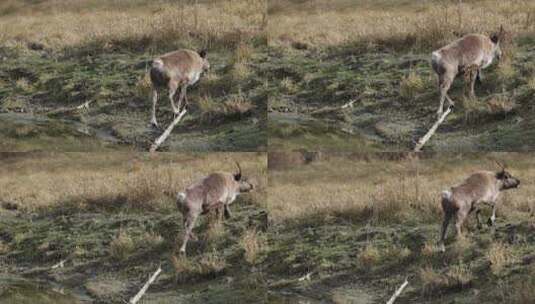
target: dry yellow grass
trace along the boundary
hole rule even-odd
[[[418,160],[410,158],[394,161],[383,159],[378,155],[367,159],[363,157],[356,158],[349,154],[331,154],[328,160],[320,160],[307,165],[299,165],[282,171],[270,170],[269,181],[268,209],[273,220],[280,221],[295,219],[318,219],[337,216],[355,220],[376,223],[401,222],[409,220],[434,222],[438,223],[442,218],[442,212],[440,204],[440,193],[445,189],[460,182],[473,172],[480,170],[498,170],[492,159],[496,158],[507,160],[511,173],[522,181],[522,188],[504,193],[498,209],[498,216],[508,218],[525,217],[535,210],[535,187],[532,181],[535,177],[534,161],[529,154],[508,154],[500,153],[465,155],[444,154]]]
[[[183,255],[179,256],[173,255],[171,257],[171,262],[175,271],[175,278],[177,282],[182,282],[197,276],[208,276],[220,274],[226,269],[227,265],[225,259],[214,251],[205,254],[197,260],[189,258]]]
[[[182,190],[201,177],[216,171],[235,171],[234,159],[239,161],[245,175],[255,180],[257,186],[251,196],[253,202],[264,203],[266,182],[265,169],[267,167],[265,153],[166,153],[154,155],[139,153],[44,153],[35,155],[29,154],[0,154],[0,201],[16,204],[22,211],[34,211],[42,209],[61,207],[86,208],[114,208],[121,207],[151,210],[162,208],[170,208],[174,210],[174,199],[163,193],[167,191],[173,192]]]
[[[198,105],[201,112],[201,121],[208,123],[213,123],[214,120],[243,115],[249,113],[254,107],[253,103],[247,99],[243,93],[239,92],[239,94],[229,95],[223,103],[220,103],[216,101],[211,97],[207,95],[203,96],[198,102]]]
[[[424,294],[429,295],[447,286],[448,286],[448,281],[447,277],[441,274],[431,267],[426,267],[419,270],[419,278],[423,284],[422,290]]]
[[[455,37],[455,33],[483,32],[487,33],[497,30],[501,24],[514,34],[532,33],[535,29],[535,2],[520,0],[504,1],[494,0],[472,1],[462,1],[460,7],[457,1],[414,1],[410,2],[397,0],[379,1],[316,0],[307,2],[286,0],[274,0],[269,3],[269,20],[268,29],[269,41],[274,45],[304,44],[316,47],[330,46],[353,42],[362,42],[367,44],[406,47],[414,46],[423,47],[435,47],[443,44]]]
[[[28,42],[37,42],[54,49],[92,44],[96,43],[103,48],[112,48],[118,46],[130,46],[134,48],[146,45],[173,45],[178,42],[184,46],[201,44],[208,48],[215,44],[234,46],[245,38],[262,34],[266,16],[266,0],[200,1],[197,8],[192,1],[129,1],[123,0],[110,2],[104,0],[82,1],[70,1],[62,0],[38,2],[32,5],[10,0],[0,4],[0,10],[3,14],[0,23],[0,44],[24,45]]]
[[[412,70],[406,77],[403,77],[400,83],[400,95],[407,100],[412,100],[417,94],[422,92],[425,88],[425,83],[421,76],[419,76],[416,72]]]
[[[487,259],[490,263],[491,272],[495,275],[499,275],[506,266],[510,264],[514,261],[513,257],[509,248],[507,248],[504,244],[500,242],[496,242],[491,245],[486,254]]]
[[[110,243],[110,255],[114,258],[120,260],[125,260],[131,255],[135,248],[134,240],[124,231],[120,230],[117,236]]]
[[[240,244],[244,251],[244,257],[246,261],[250,264],[255,264],[257,261],[260,253],[264,250],[266,245],[265,240],[261,234],[254,229],[250,229],[245,232],[240,241]]]
[[[372,244],[368,244],[362,251],[358,253],[357,258],[358,263],[360,267],[364,268],[368,268],[375,265],[380,262],[381,256],[379,249],[377,248]]]

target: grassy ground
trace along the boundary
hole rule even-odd
[[[487,70],[482,84],[476,87],[477,101],[464,98],[464,87],[462,77],[456,80],[450,94],[457,103],[457,107],[428,144],[427,149],[437,151],[516,151],[533,149],[531,123],[534,113],[530,101],[534,92],[533,41],[530,37],[535,29],[534,8],[532,3],[524,1],[513,1],[505,5],[498,1],[463,1],[462,6],[433,1],[421,2],[392,0],[355,2],[341,0],[337,1],[310,1],[300,7],[296,1],[274,1],[269,9],[270,65],[266,68],[270,87],[268,107],[270,148],[278,150],[315,147],[325,150],[367,151],[371,150],[394,151],[410,149],[435,121],[439,98],[436,78],[429,64],[431,51],[464,34],[473,32],[490,33],[504,25],[511,37],[503,46],[507,57]],[[354,105],[343,110],[335,109],[352,101]]]
[[[163,150],[186,151],[198,150],[255,151],[264,149],[267,143],[265,128],[267,121],[265,113],[267,98],[264,81],[258,67],[267,59],[266,38],[263,30],[265,17],[264,1],[231,1],[225,2],[201,1],[197,6],[188,1],[116,1],[112,4],[98,0],[81,3],[66,1],[28,3],[24,5],[17,1],[5,1],[0,8],[2,14],[0,42],[0,57],[3,67],[0,71],[0,92],[2,123],[1,137],[7,151],[49,150],[76,151],[111,150],[145,150],[161,131],[150,128],[150,81],[146,75],[152,59],[156,56],[178,48],[207,49],[212,68],[195,87],[189,90],[189,98],[193,103],[190,113],[169,139]],[[157,115],[165,127],[173,118],[166,92],[162,92]],[[88,110],[61,112],[57,110],[80,105],[85,102],[91,102]]]
[[[384,303],[407,277],[410,283],[396,303],[478,303],[529,303],[533,298],[534,277],[533,250],[534,213],[533,158],[528,154],[423,154],[421,159],[409,156],[398,160],[391,154],[363,154],[325,153],[321,160],[305,165],[295,161],[285,161],[279,154],[277,162],[285,163],[269,173],[268,211],[279,230],[273,262],[277,261],[281,271],[287,271],[298,277],[312,272],[311,280],[287,286],[289,292],[317,301],[340,303]],[[495,170],[495,158],[507,160],[512,174],[522,181],[521,189],[504,193],[498,211],[498,223],[495,230],[486,227],[481,230],[476,229],[474,217],[465,226],[465,239],[454,240],[452,228],[448,237],[446,253],[440,253],[436,247],[442,215],[439,200],[441,190],[459,182],[471,172],[478,170]],[[491,210],[484,210],[486,217]]]
[[[260,228],[265,205],[266,185],[266,154],[248,153],[216,154],[163,154],[156,156],[116,152],[112,153],[66,154],[1,154],[0,170],[11,174],[0,182],[2,186],[0,216],[0,262],[2,266],[0,278],[0,301],[23,303],[56,303],[65,297],[58,294],[57,290],[64,290],[68,297],[66,303],[93,301],[100,303],[120,303],[134,295],[150,274],[161,264],[164,271],[144,299],[149,303],[175,303],[179,300],[203,304],[207,298],[214,303],[236,298],[246,301],[266,296],[261,289],[249,289],[252,284],[245,275],[263,255],[263,234]],[[240,197],[233,206],[234,218],[219,225],[211,218],[203,218],[197,228],[200,240],[191,242],[187,259],[174,256],[175,241],[180,242],[182,218],[175,208],[173,198],[166,196],[163,192],[183,189],[206,174],[216,171],[235,171],[233,160],[239,160],[245,176],[257,186],[254,192]],[[63,268],[51,269],[53,265],[64,259],[68,260]]]
[[[140,154],[114,153],[3,154],[0,169],[4,178],[0,179],[0,261],[2,265],[0,299],[30,303],[38,298],[55,303],[60,300],[119,303],[135,294],[151,272],[162,264],[163,272],[144,298],[149,303],[225,303],[229,301],[283,303],[302,301],[313,303],[383,303],[407,276],[411,284],[398,301],[402,303],[440,303],[447,302],[524,303],[533,298],[534,249],[533,158],[530,154],[422,154],[421,159],[400,154],[361,154],[327,153],[285,156],[282,152],[270,161],[268,174],[265,154],[252,153],[186,154]],[[493,159],[507,160],[512,174],[522,181],[521,188],[504,193],[499,207],[496,229],[476,229],[473,217],[466,223],[465,238],[456,241],[451,230],[445,254],[439,253],[436,246],[441,218],[438,194],[446,187],[457,183],[470,172],[483,169],[495,170]],[[234,171],[233,159],[239,159],[246,174],[257,186],[254,192],[241,196],[232,207],[235,217],[220,224],[211,217],[203,217],[195,231],[200,240],[190,242],[187,257],[179,257],[174,251],[182,233],[182,218],[165,191],[182,189],[207,173],[220,170]],[[54,269],[50,267],[65,259],[65,267]],[[484,209],[483,216],[490,216],[490,210]]]

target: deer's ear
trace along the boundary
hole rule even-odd
[[[238,174],[234,174],[234,180],[236,181],[240,181],[242,177],[241,173],[236,173]]]
[[[198,52],[201,58],[206,58],[207,54],[207,51],[204,49]]]
[[[494,34],[490,36],[491,41],[495,44],[497,44],[499,42],[499,38],[498,34]]]

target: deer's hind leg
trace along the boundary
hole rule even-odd
[[[452,74],[447,72],[439,76],[440,101],[439,108],[437,112],[437,113],[439,117],[442,115],[444,106],[444,102],[447,98],[449,105],[449,106],[453,106],[454,104],[453,100],[448,96],[448,92],[453,82],[454,76],[450,75]]]
[[[183,83],[181,86],[180,94],[179,96],[178,105],[177,107],[179,113],[184,107],[188,105],[187,96],[187,89],[188,85],[187,83]]]
[[[445,250],[445,240],[447,233],[447,229],[450,221],[453,216],[453,213],[451,212],[446,212],[444,216],[444,221],[443,219],[441,234],[439,244],[440,249],[443,253]]]
[[[152,93],[152,112],[151,123],[153,126],[158,127],[158,123],[156,117],[156,108],[158,100],[158,90],[155,88],[153,88]]]
[[[175,102],[175,98],[176,92],[178,88],[178,82],[174,81],[170,81],[169,84],[169,99],[174,113],[177,114],[179,113],[179,108],[176,107]]]
[[[464,70],[465,86],[465,93],[467,88],[469,91],[469,97],[470,99],[474,99],[476,98],[475,93],[475,85],[476,81],[479,77],[480,70],[478,65],[472,65],[468,67],[467,67],[465,71]],[[469,85],[468,89],[466,86]]]
[[[190,238],[194,238],[193,229],[198,217],[200,213],[199,212],[194,210],[190,210],[190,211],[186,216],[184,220],[184,236],[181,248],[180,249],[180,253],[185,254],[187,244]]]

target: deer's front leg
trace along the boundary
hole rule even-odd
[[[494,226],[496,218],[496,214],[497,204],[495,203],[493,203],[493,207],[492,214],[488,221],[488,225],[490,226]]]

